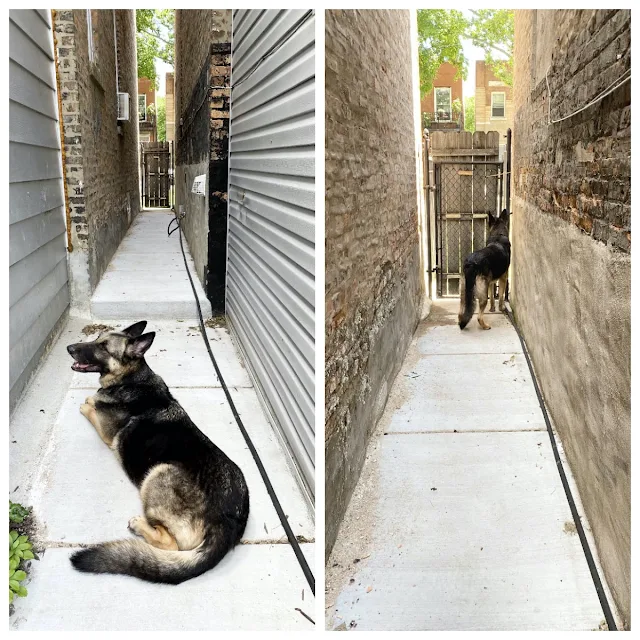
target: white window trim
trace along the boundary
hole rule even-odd
[[[138,106],[139,114],[138,114],[140,117],[140,98],[144,98],[144,104],[145,102],[144,111],[144,118],[142,119],[141,120],[139,116],[139,122],[147,122],[147,105],[146,101],[147,97],[146,94],[139,94],[138,97]]]
[[[437,122],[451,122],[453,118],[452,117],[452,92],[451,87],[434,87],[434,114]],[[438,90],[447,90],[449,95],[449,119],[440,119],[438,116],[437,102],[436,95]]]
[[[491,92],[491,120],[506,120],[506,111],[507,107],[506,100],[506,92],[502,91],[497,92]],[[504,112],[504,116],[494,116],[494,96],[501,95],[504,97],[503,106]]]
[[[93,36],[93,27],[92,22],[91,9],[87,9],[86,12],[87,27],[88,49],[89,61],[93,63],[96,57],[95,46]]]

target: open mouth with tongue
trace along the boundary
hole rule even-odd
[[[97,365],[91,364],[83,364],[85,363],[74,362],[71,367],[74,371],[83,372],[101,372],[101,368]]]

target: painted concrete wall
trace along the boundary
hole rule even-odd
[[[325,210],[326,222],[325,343],[326,367],[325,479],[326,553],[328,557],[361,470],[369,438],[382,411],[419,319],[424,292],[418,224],[416,147],[418,102],[412,75],[412,12],[403,10],[327,11],[326,16],[326,123]]]
[[[608,584],[628,627],[630,623],[630,327],[630,86],[628,82],[591,107],[574,114],[630,69],[630,12],[610,10],[516,11],[515,36],[515,100],[512,232],[513,236],[512,301],[518,325],[522,328],[548,408],[562,440],[595,540]],[[567,119],[549,125],[549,99],[552,120]],[[548,74],[550,94],[545,83]]]

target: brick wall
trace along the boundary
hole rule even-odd
[[[325,500],[326,508],[326,553],[330,553],[340,524],[363,465],[367,442],[383,409],[389,391],[419,319],[422,297],[416,182],[416,149],[412,70],[411,12],[403,10],[330,11],[326,13],[326,199],[326,313],[325,318],[326,350]]]
[[[114,40],[114,13],[110,10],[91,10],[95,57],[92,62],[89,57],[87,12],[83,10],[58,10],[56,14],[54,26],[59,64],[59,77],[65,139],[65,173],[71,209],[71,241],[74,249],[70,254],[70,276],[72,303],[76,309],[86,309],[89,299],[132,220],[139,210],[137,102],[137,73],[135,39],[135,16],[132,10],[115,10],[119,87],[116,86],[116,50]],[[130,121],[117,123],[117,89],[130,94]]]
[[[224,310],[224,284],[226,264],[227,194],[227,154],[229,121],[231,10],[177,10],[176,14],[175,31],[176,53],[175,80],[176,197],[177,206],[184,205],[187,212],[183,227],[200,278],[214,309],[220,311]],[[205,197],[191,194],[191,187],[195,176],[207,175],[207,192]]]
[[[508,129],[513,127],[514,110],[513,105],[513,89],[496,78],[489,66],[483,61],[476,61],[475,102],[475,119],[476,131],[498,131],[501,136],[500,144],[505,144],[505,137]],[[501,118],[494,118],[492,114],[492,92],[505,92],[505,116]]]
[[[630,86],[628,82],[603,99],[559,123],[549,125],[549,100],[551,120],[560,120],[585,106],[630,68],[630,11],[620,10],[516,11],[514,109],[512,300],[517,320],[525,336],[548,408],[559,433],[592,530],[608,584],[626,624],[630,624],[630,221]]]

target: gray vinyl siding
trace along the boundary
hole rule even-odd
[[[14,405],[40,358],[57,324],[69,305],[68,276],[66,256],[64,205],[52,31],[49,10],[10,10],[9,15],[9,66],[10,230],[10,405]]]
[[[228,253],[226,308],[231,327],[238,338],[251,370],[310,492],[314,495],[315,337],[315,103],[314,14],[304,10],[246,10],[233,13],[232,62],[232,92],[230,122]]]

